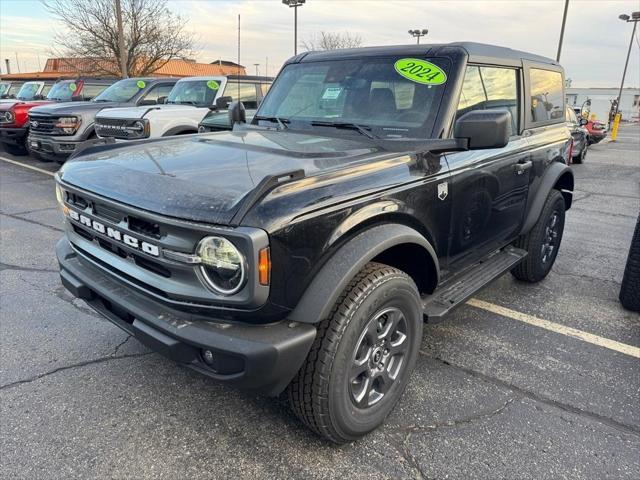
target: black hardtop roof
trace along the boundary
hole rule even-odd
[[[424,44],[394,45],[323,51],[306,52],[290,59],[287,63],[320,61],[326,60],[374,56],[395,55],[418,56],[432,56],[449,53],[453,50],[458,49],[468,55],[469,62],[512,65],[519,63],[523,60],[550,65],[559,65],[555,60],[542,56],[505,47],[473,42],[456,42],[445,44]]]

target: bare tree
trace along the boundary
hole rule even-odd
[[[331,50],[346,48],[356,48],[362,46],[362,39],[360,35],[354,34],[347,32],[329,32],[321,31],[320,33],[309,39],[302,40],[301,44],[302,48],[308,51]]]
[[[57,17],[65,28],[65,33],[56,35],[54,41],[56,55],[72,59],[68,62],[82,72],[122,77],[127,76],[141,76],[151,74],[172,59],[193,57],[194,36],[185,30],[186,20],[182,17],[171,12],[167,7],[167,0],[122,0],[122,27],[124,34],[124,55],[121,54],[118,31],[118,18],[113,0],[42,0],[47,9]],[[120,61],[124,56],[126,68],[123,73]],[[80,58],[87,59],[83,61],[73,61]]]

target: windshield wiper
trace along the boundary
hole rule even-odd
[[[357,131],[361,134],[371,139],[375,139],[377,138],[374,134],[369,131],[371,127],[364,125],[357,124],[348,122],[338,122],[316,121],[312,121],[311,124],[313,126],[323,126],[332,127],[340,129],[349,129]]]
[[[198,102],[194,101],[190,101],[187,100],[183,101],[174,102],[172,103],[183,104],[194,105],[198,105]]]
[[[92,101],[96,102],[109,102],[112,100],[104,99],[96,99]]]
[[[257,117],[253,117],[257,120],[263,120],[278,123],[279,127],[279,129],[284,130],[288,129],[287,123],[290,123],[290,120],[285,118],[284,119],[276,116],[269,117],[263,116],[255,116]]]

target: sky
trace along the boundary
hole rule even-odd
[[[322,31],[347,32],[360,36],[365,46],[414,43],[407,30],[428,28],[429,32],[423,43],[443,43],[457,41],[474,41],[504,46],[555,58],[559,39],[564,0],[309,0],[298,11],[298,39],[310,38]],[[219,58],[237,61],[237,15],[241,14],[241,63],[246,66],[248,73],[254,73],[257,62],[259,74],[275,75],[283,61],[293,54],[293,10],[282,4],[281,0],[169,0],[169,8],[188,19],[187,27],[197,38],[195,60],[208,63]],[[617,19],[619,14],[640,10],[640,0],[570,0],[561,61],[574,87],[619,87],[633,25]],[[0,57],[4,73],[4,59],[9,58],[16,73],[16,54],[21,72],[41,70],[47,57],[52,56],[51,43],[55,32],[64,33],[62,28],[38,0],[0,0]],[[640,87],[640,26],[634,40],[625,86]]]

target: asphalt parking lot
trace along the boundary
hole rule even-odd
[[[617,298],[629,245],[640,206],[640,125],[622,127],[618,141],[592,146],[583,165],[574,165],[576,188],[574,207],[568,212],[564,238],[553,272],[539,285],[525,285],[506,275],[478,295],[472,305],[461,307],[442,324],[425,327],[422,353],[407,392],[385,425],[362,441],[341,447],[329,445],[302,427],[282,400],[254,396],[214,383],[151,352],[67,294],[59,282],[53,247],[62,234],[62,217],[56,204],[51,173],[57,166],[0,152],[0,476],[13,479],[106,478],[489,478],[493,479],[640,478],[640,316],[622,309]],[[534,325],[538,319],[552,322],[550,329]],[[592,335],[576,339],[576,330]]]

